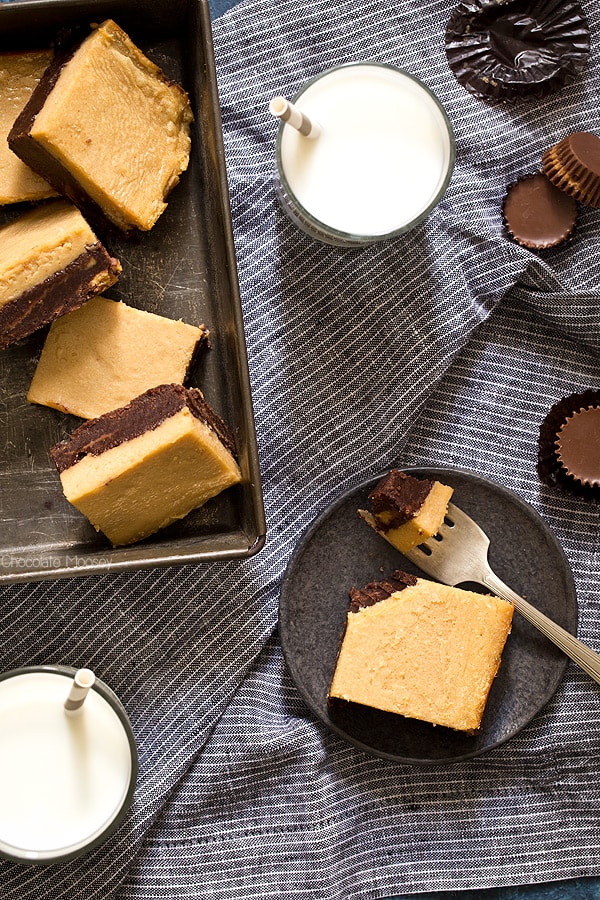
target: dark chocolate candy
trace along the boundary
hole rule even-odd
[[[585,499],[600,501],[600,481],[596,483],[581,480],[573,457],[568,469],[559,457],[559,435],[563,427],[577,413],[589,408],[600,408],[600,390],[589,389],[563,398],[552,406],[540,427],[538,442],[538,454],[537,469],[540,479],[546,484]],[[598,438],[588,452],[598,458]]]
[[[600,405],[582,409],[569,417],[560,430],[557,437],[557,455],[568,475],[581,483],[600,487]]]
[[[577,205],[575,200],[554,186],[543,173],[539,172],[519,179],[509,188],[503,204],[503,210],[505,226],[515,241],[526,248],[541,249],[554,247],[566,241],[573,233],[577,217]]]
[[[587,132],[575,132],[565,137],[557,144],[547,149],[542,158],[542,167],[545,174],[559,189],[583,203],[593,207],[600,207],[600,137]]]

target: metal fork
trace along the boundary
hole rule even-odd
[[[494,594],[512,602],[517,611],[596,681],[600,684],[600,655],[594,651],[518,595],[493,572],[488,561],[489,538],[474,520],[453,504],[449,502],[446,519],[436,536],[403,554],[424,572],[441,582],[452,586],[465,582],[475,582],[489,588]]]

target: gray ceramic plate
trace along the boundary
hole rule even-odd
[[[327,697],[347,610],[349,589],[375,580],[397,568],[422,574],[360,519],[356,511],[366,505],[367,497],[381,475],[346,492],[318,517],[303,536],[286,570],[280,598],[280,630],[285,659],[298,688],[313,712],[337,734],[368,753],[401,762],[429,764],[456,761],[478,756],[510,739],[533,719],[555,693],[565,671],[566,657],[516,614],[500,668],[492,687],[479,734],[471,736],[353,704],[345,704],[339,709],[328,708]],[[453,502],[476,520],[491,539],[489,562],[501,579],[573,634],[577,627],[577,602],[572,574],[560,545],[538,514],[515,494],[495,483],[468,472],[451,469],[412,468],[404,470],[416,476],[439,480],[454,487]]]

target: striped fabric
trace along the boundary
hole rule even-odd
[[[600,58],[596,56],[600,14],[597,4],[584,0],[594,39],[590,66],[578,83],[544,101],[494,107],[475,100],[457,84],[447,68],[442,39],[450,7],[440,0],[247,0],[215,23],[214,31],[230,185],[269,533],[265,549],[252,560],[5,588],[0,609],[2,667],[51,661],[90,666],[117,691],[130,713],[140,750],[140,779],[131,815],[106,847],[79,861],[45,870],[0,863],[1,895],[8,900],[173,900],[257,900],[261,898],[370,898],[435,889],[478,888],[600,874],[597,850],[600,801],[600,689],[571,664],[555,697],[522,734],[483,757],[460,764],[414,768],[365,756],[322,728],[303,704],[283,664],[276,626],[279,585],[302,530],[342,491],[390,465],[439,464],[471,469],[514,489],[540,512],[564,545],[577,580],[581,637],[600,649],[600,509],[541,487],[534,472],[537,429],[551,403],[564,394],[600,385],[599,212],[584,211],[575,241],[540,258],[502,237],[500,203],[508,182],[539,167],[542,151],[569,130],[599,131]],[[278,208],[272,183],[275,125],[266,108],[273,93],[293,94],[309,75],[352,58],[395,63],[422,77],[444,103],[457,134],[457,167],[446,198],[423,226],[396,242],[348,252],[324,247],[299,234]]]

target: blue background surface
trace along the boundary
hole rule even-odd
[[[552,884],[530,885],[515,887],[496,888],[485,890],[429,892],[425,894],[413,895],[400,895],[393,900],[408,900],[417,896],[424,900],[600,900],[600,879],[576,879]],[[210,0],[210,7],[212,19],[218,17],[235,5],[236,0]]]

